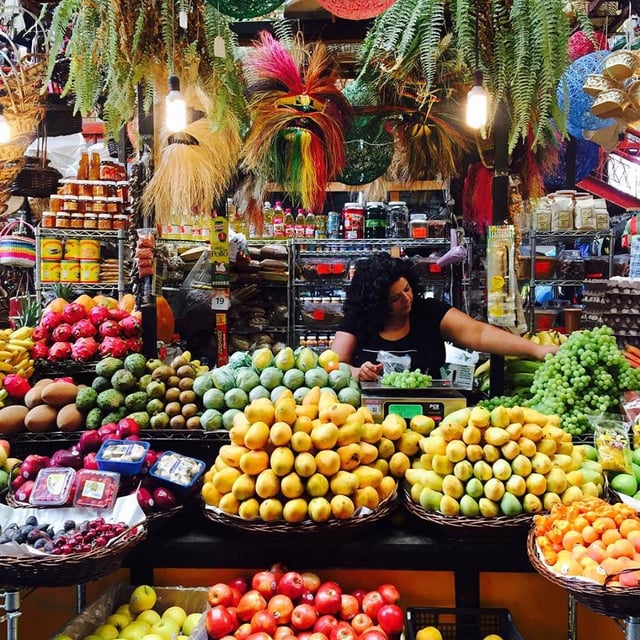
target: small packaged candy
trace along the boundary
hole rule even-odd
[[[598,453],[598,458],[604,471],[632,473],[632,459],[629,435],[629,424],[621,421],[600,416],[590,417],[590,421],[594,426],[594,443]]]

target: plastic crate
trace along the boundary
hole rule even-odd
[[[504,640],[524,640],[514,625],[510,612],[503,608],[430,608],[408,608],[406,614],[406,626],[407,640],[415,640],[417,632],[424,627],[431,626],[438,628],[444,640],[483,640],[487,635],[497,634]]]

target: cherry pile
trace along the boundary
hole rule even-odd
[[[49,523],[40,523],[36,516],[30,516],[24,524],[10,523],[4,526],[0,533],[0,544],[13,542],[17,544],[27,544],[42,551],[56,555],[64,555],[76,553],[86,553],[105,546],[112,539],[124,533],[129,528],[124,522],[112,523],[106,522],[104,518],[83,521],[77,524],[74,520],[66,520],[61,528],[57,529]]]

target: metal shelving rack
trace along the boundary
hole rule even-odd
[[[537,231],[533,229],[523,233],[523,243],[527,237],[530,249],[531,263],[529,281],[529,293],[528,297],[529,311],[529,325],[533,331],[535,324],[535,285],[548,285],[556,287],[582,286],[589,280],[564,280],[556,278],[546,279],[536,279],[535,274],[536,250],[537,244],[552,244],[557,245],[569,240],[586,239],[593,241],[599,238],[608,238],[610,249],[608,259],[609,278],[613,275],[613,255],[614,233],[613,229],[601,230],[577,230],[555,231]]]
[[[109,231],[84,230],[80,229],[45,229],[39,226],[35,228],[36,250],[36,260],[34,272],[34,285],[36,296],[41,299],[44,290],[55,283],[43,283],[41,279],[41,267],[42,263],[41,250],[41,238],[57,238],[63,241],[67,238],[90,239],[102,242],[116,242],[118,249],[118,282],[80,283],[69,283],[88,291],[101,291],[117,287],[119,297],[123,296],[125,292],[124,257],[125,251],[125,230]]]

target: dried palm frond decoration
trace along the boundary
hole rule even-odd
[[[300,35],[287,46],[269,33],[263,31],[245,59],[245,71],[250,111],[253,117],[252,125],[243,150],[243,167],[279,184],[304,208],[321,209],[324,203],[326,186],[345,166],[344,132],[353,118],[352,108],[338,88],[338,71],[325,45],[321,43],[305,46]]]
[[[232,120],[213,131],[207,118],[202,118],[188,125],[184,132],[167,139],[167,143],[161,151],[154,173],[144,193],[142,205],[145,212],[155,211],[155,222],[160,225],[168,223],[170,216],[177,215],[186,219],[208,213],[213,205],[226,193],[226,188],[233,175],[241,144],[241,139],[236,125]]]

